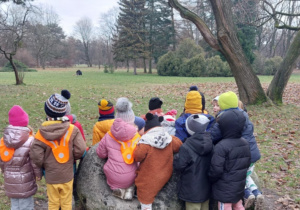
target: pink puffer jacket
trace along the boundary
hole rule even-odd
[[[108,159],[103,168],[105,174],[107,179],[107,182],[111,189],[123,188],[121,189],[127,188],[133,184],[136,176],[136,170],[138,166],[136,162],[129,165],[124,162],[120,149],[121,148],[121,144],[117,142],[107,133],[105,135],[99,143],[97,150],[97,153],[100,158],[108,158]],[[125,122],[119,118],[117,118],[112,125],[110,130],[112,134],[117,140],[122,141],[126,141],[132,139],[135,135],[138,129],[132,125]]]
[[[14,154],[11,160],[7,162],[3,162],[0,157],[0,164],[2,171],[4,174],[5,188],[5,192],[8,197],[13,198],[26,198],[31,196],[35,194],[37,190],[36,177],[42,177],[42,171],[32,163],[29,157],[29,153],[31,144],[34,138],[33,136],[30,136],[30,129],[26,127],[22,127],[9,125],[9,126],[5,128],[3,137],[5,145],[9,148],[15,148]]]

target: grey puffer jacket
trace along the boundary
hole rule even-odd
[[[37,190],[36,177],[42,178],[42,171],[35,165],[31,162],[29,155],[30,147],[34,138],[33,136],[30,136],[30,129],[26,127],[22,127],[9,125],[9,126],[5,128],[3,137],[4,143],[6,147],[15,149],[12,159],[5,163],[0,157],[0,164],[2,172],[4,175],[5,187],[4,185],[6,195],[11,198],[26,198],[31,196],[35,194]]]

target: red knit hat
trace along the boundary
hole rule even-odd
[[[21,126],[25,127],[27,126],[29,122],[29,118],[27,113],[18,105],[14,105],[10,110],[8,114],[9,116],[9,124],[15,126]]]

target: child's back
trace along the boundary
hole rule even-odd
[[[142,210],[145,204],[152,206],[151,205],[157,194],[168,181],[172,175],[173,169],[173,153],[178,152],[181,145],[181,141],[177,138],[168,134],[163,127],[160,127],[160,123],[163,119],[163,117],[159,117],[150,113],[147,113],[146,116],[147,119],[145,129],[145,134],[141,138],[134,153],[134,160],[141,163],[137,171],[137,178],[135,179],[135,183],[137,187],[137,193],[138,199],[142,204]]]
[[[187,119],[186,124],[187,130],[191,136],[186,140],[180,148],[179,153],[174,159],[174,169],[180,171],[181,175],[180,180],[178,184],[178,197],[182,200],[186,201],[186,209],[189,209],[189,203],[204,203],[202,204],[192,204],[201,206],[201,209],[208,209],[208,201],[210,196],[211,190],[211,186],[209,181],[208,172],[209,170],[213,147],[211,139],[210,133],[205,132],[207,126],[210,121],[206,116],[199,114],[195,114],[197,115],[192,115]]]
[[[18,106],[14,106],[10,111],[9,116],[10,114],[10,125],[5,128],[3,138],[1,138],[0,147],[0,151],[1,155],[0,162],[1,168],[4,173],[4,180],[5,184],[4,186],[6,195],[12,200],[11,208],[21,209],[33,209],[34,204],[33,202],[33,198],[30,198],[37,192],[36,176],[39,180],[42,176],[41,170],[34,164],[30,161],[29,154],[31,144],[34,138],[31,134],[32,131],[27,127],[28,121],[28,115]],[[25,203],[24,202],[23,206],[19,206],[17,201],[13,199],[25,199],[29,201]],[[15,112],[16,121],[12,119],[12,112]],[[27,115],[27,122],[22,119],[22,115],[24,116]],[[12,156],[8,158],[11,154]]]
[[[222,203],[237,203],[243,198],[245,185],[246,180],[247,170],[250,165],[250,160],[251,156],[248,142],[245,139],[241,138],[242,132],[245,122],[245,118],[242,112],[236,109],[232,109],[222,113],[219,117],[218,121],[219,125],[223,138],[215,147],[213,156],[211,161],[211,165],[209,175],[211,180],[213,184],[212,191],[213,198],[218,201]]]

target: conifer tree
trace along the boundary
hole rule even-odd
[[[157,63],[159,57],[167,53],[170,46],[173,42],[174,31],[174,27],[172,23],[172,8],[169,7],[167,1],[163,0],[147,0],[146,3],[147,10],[146,21],[146,27],[148,32],[149,52],[149,73],[152,73],[152,59],[154,59],[154,62]]]
[[[146,38],[145,21],[146,10],[145,7],[145,0],[120,0],[119,3],[120,7],[120,11],[117,22],[117,32],[113,39],[113,47],[114,59],[117,61],[125,62],[133,61],[134,65],[134,74],[136,74],[137,60],[143,58],[147,58],[149,54],[148,50],[148,44],[145,38]]]

